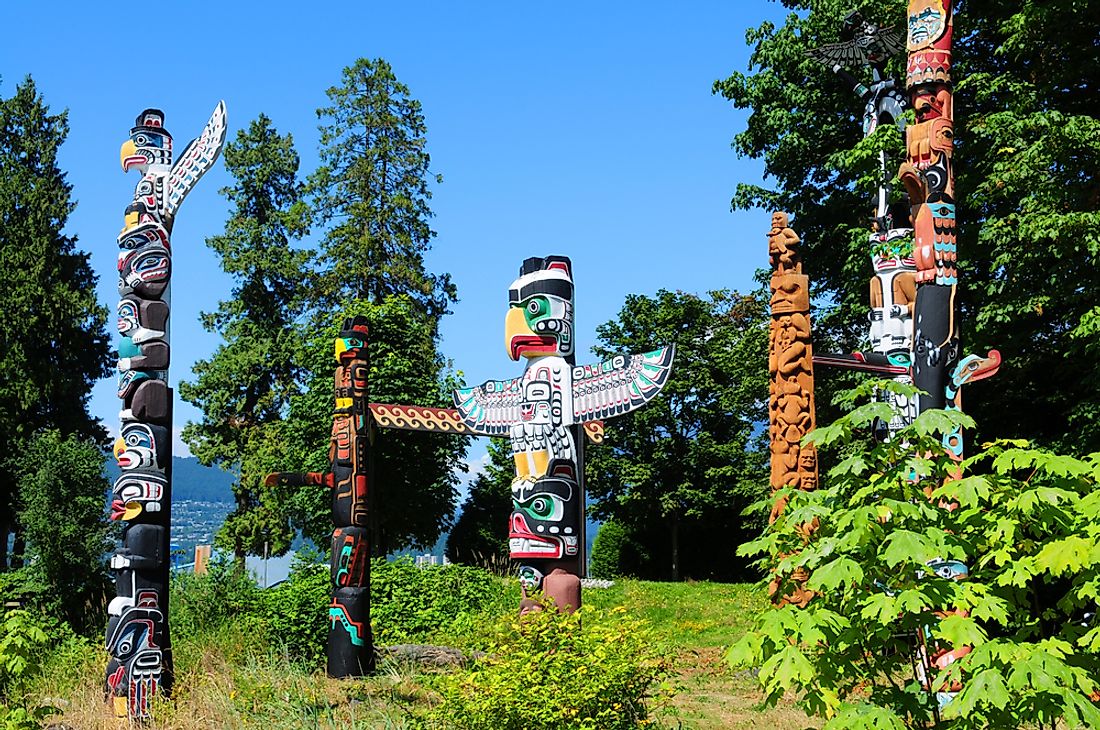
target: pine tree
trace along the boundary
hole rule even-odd
[[[311,178],[318,221],[329,225],[323,244],[323,290],[330,299],[360,299],[377,305],[388,295],[406,294],[419,304],[432,323],[447,312],[448,306],[458,299],[448,274],[434,275],[427,272],[424,259],[435,233],[430,226],[429,156],[426,150],[426,128],[420,102],[410,96],[409,88],[397,80],[388,61],[361,59],[343,71],[342,85],[327,90],[331,106],[319,109],[322,165]]]
[[[105,430],[86,410],[92,384],[109,373],[111,351],[105,326],[107,311],[97,303],[95,288],[97,278],[90,267],[88,254],[76,248],[76,238],[63,233],[68,217],[75,207],[71,186],[58,165],[57,154],[68,133],[67,112],[52,114],[29,76],[9,99],[0,99],[0,266],[5,282],[0,288],[0,456],[17,455],[35,434],[49,428],[103,442]],[[16,531],[14,566],[18,563],[23,541],[19,527],[11,518],[18,503],[18,488],[11,465],[0,460],[0,572],[8,568],[7,546],[11,529]]]

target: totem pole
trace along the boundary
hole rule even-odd
[[[896,217],[890,206],[891,191],[885,150],[879,150],[879,183],[874,220],[869,238],[871,260],[874,274],[870,281],[870,337],[872,353],[855,353],[848,355],[818,355],[813,360],[819,364],[893,375],[895,380],[911,385],[913,307],[915,296],[915,263],[912,256],[912,231],[908,226],[908,211],[902,211]],[[875,26],[863,20],[858,12],[852,12],[845,20],[844,41],[808,51],[808,55],[828,65],[856,90],[865,104],[863,119],[864,137],[870,136],[881,124],[893,123],[904,133],[906,102],[893,79],[884,78],[885,63],[904,48],[903,35],[896,30]],[[877,396],[891,404],[894,414],[889,422],[876,424],[876,436],[886,441],[915,418],[915,403],[907,396],[883,391]],[[852,62],[871,67],[873,81],[870,87],[865,86],[843,68],[843,64]]]
[[[769,401],[770,483],[773,493],[787,486],[809,491],[816,489],[818,484],[816,449],[813,444],[802,445],[802,438],[815,428],[815,414],[809,289],[808,276],[803,274],[798,248],[801,238],[790,228],[787,213],[777,212],[772,214],[771,229],[767,234],[772,274],[770,283],[771,297],[771,314],[769,340]],[[769,589],[775,601],[805,607],[815,594],[803,586],[809,576],[803,568],[792,574],[794,589],[780,596],[778,578]],[[773,505],[770,521],[774,521],[786,506],[786,499],[778,498]],[[807,537],[814,528],[807,526]]]
[[[226,135],[225,105],[220,101],[199,138],[191,142],[173,165],[172,137],[164,127],[163,112],[150,108],[140,114],[120,154],[123,171],[138,170],[142,176],[125,211],[125,226],[117,239],[120,251],[118,258],[118,330],[121,336],[118,348],[118,396],[123,402],[119,435],[113,450],[122,473],[112,487],[111,518],[126,521],[121,547],[109,562],[116,579],[116,597],[109,602],[106,646],[109,653],[105,690],[117,714],[135,720],[149,718],[149,697],[170,692],[173,668],[168,620],[168,592],[170,539],[172,390],[168,387],[171,236],[175,216],[185,197],[216,160]]]
[[[510,437],[517,474],[512,484],[513,511],[509,520],[510,557],[523,563],[518,572],[523,593],[521,613],[541,608],[533,594],[540,589],[560,610],[573,611],[581,606],[581,580],[585,567],[585,503],[582,430],[595,444],[603,441],[603,419],[631,412],[655,397],[667,381],[674,354],[673,346],[642,354],[619,356],[597,365],[575,366],[574,291],[571,261],[565,256],[526,259],[509,291],[509,308],[505,322],[505,347],[511,360],[528,359],[524,375],[505,381],[491,380],[479,386],[457,389],[454,394],[456,409],[436,409],[384,404],[370,404],[380,427]]]
[[[334,409],[329,451],[330,469],[327,473],[279,473],[268,475],[264,484],[297,486],[310,485],[325,486],[331,489],[333,530],[330,561],[331,602],[328,608],[329,631],[326,651],[328,676],[338,678],[363,676],[374,670],[375,656],[370,623],[370,546],[368,528],[368,489],[371,479],[371,424],[368,401],[368,326],[364,316],[346,319],[335,342]]]

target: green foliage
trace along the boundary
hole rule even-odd
[[[1081,460],[1033,448],[1023,441],[996,441],[962,463],[962,476],[926,493],[925,485],[939,483],[955,469],[941,440],[956,427],[972,428],[972,419],[958,412],[927,411],[895,441],[859,450],[830,471],[823,488],[813,492],[794,491],[783,514],[759,539],[741,548],[745,554],[762,555],[763,566],[774,566],[784,588],[796,567],[811,570],[810,587],[820,593],[804,611],[789,605],[764,613],[755,629],[731,648],[729,656],[734,665],[760,667],[759,680],[772,704],[786,691],[797,691],[807,712],[827,719],[826,728],[925,727],[933,718],[934,700],[912,676],[915,631],[926,628],[945,645],[973,647],[973,651],[934,677],[933,687],[961,678],[964,690],[942,711],[942,726],[954,728],[1013,728],[1064,722],[1071,727],[1100,724],[1100,708],[1088,699],[1100,686],[1100,627],[1095,616],[1100,580],[1100,453]],[[883,406],[871,402],[808,437],[824,449],[836,449],[855,438],[862,439]],[[969,579],[958,582],[935,574],[926,565],[934,558],[958,560],[970,566]],[[803,543],[801,526],[816,519],[820,525],[809,545]],[[873,383],[854,393],[854,400],[868,399]],[[878,387],[913,389],[880,382]],[[942,613],[949,606],[965,613]]]
[[[101,440],[105,434],[86,409],[91,385],[108,374],[110,347],[105,327],[107,311],[97,303],[95,288],[97,278],[90,268],[88,254],[76,249],[76,239],[63,233],[68,217],[75,206],[65,175],[58,166],[58,152],[68,133],[67,112],[52,115],[29,76],[9,99],[0,99],[0,268],[6,279],[0,290],[0,456],[0,573],[8,568],[7,550],[9,530],[19,527],[12,521],[19,495],[7,457],[19,453],[34,434],[46,428],[56,428],[66,435],[73,433]]]
[[[667,694],[659,684],[670,672],[670,664],[647,627],[621,609],[601,611],[585,608],[572,615],[549,610],[510,620],[496,629],[486,654],[466,670],[440,676],[434,685],[444,701],[421,719],[422,727],[461,728],[465,730],[520,730],[530,728],[585,730],[611,730],[647,724],[651,711]]]
[[[443,407],[450,406],[451,376],[436,348],[434,323],[426,319],[411,299],[403,295],[386,297],[380,305],[358,300],[329,313],[307,339],[301,366],[310,374],[305,391],[293,398],[284,423],[288,459],[279,470],[323,471],[327,470],[333,405],[333,342],[345,317],[366,315],[370,329],[369,360],[369,387],[371,401]],[[433,545],[452,517],[457,493],[455,472],[462,470],[467,440],[448,435],[377,429],[372,446],[374,472],[371,483],[371,545],[375,555],[384,555],[408,545]],[[329,544],[331,529],[331,498],[326,490],[310,486],[284,495],[296,527],[320,546]]]
[[[73,435],[63,438],[57,430],[48,430],[33,437],[17,457],[11,460],[11,468],[19,489],[18,517],[27,543],[27,565],[24,569],[29,583],[41,585],[33,600],[47,614],[64,618],[79,630],[100,629],[105,618],[103,610],[107,583],[102,557],[109,548],[107,521],[104,512],[104,495],[110,487],[103,473],[103,456],[94,443]]]
[[[305,666],[321,666],[324,661],[324,649],[328,633],[327,607],[330,593],[330,574],[327,566],[316,562],[314,557],[300,551],[295,557],[288,580],[261,593],[261,615],[268,635],[289,659]]]
[[[589,573],[592,577],[608,579],[618,577],[625,573],[624,562],[626,558],[625,552],[629,551],[632,542],[628,530],[616,521],[610,520],[601,524],[594,540],[589,563]]]
[[[429,180],[430,158],[426,150],[426,128],[421,106],[384,59],[360,59],[343,70],[341,84],[326,91],[331,106],[318,109],[321,165],[310,180],[318,220],[329,225],[323,244],[325,270],[321,276],[322,293],[332,301],[362,300],[380,304],[386,297],[399,294],[410,296],[429,321],[436,322],[458,298],[448,275],[432,275],[425,270],[424,257],[435,234],[427,222],[431,216]]]
[[[517,599],[499,578],[483,570],[458,565],[418,567],[410,560],[388,561],[376,558],[371,565],[371,622],[375,643],[380,645],[455,640],[460,642],[479,641],[473,634],[484,616],[499,616],[514,609]],[[313,562],[307,557],[296,561],[288,581],[261,593],[256,612],[268,635],[290,658],[306,666],[316,666],[322,662],[329,628],[326,607],[329,601],[330,577],[328,566]]]
[[[3,614],[3,620],[0,624],[0,726],[8,730],[30,730],[40,728],[43,720],[53,712],[53,708],[29,703],[25,691],[27,679],[38,671],[45,650],[51,639],[39,624],[33,620],[31,614],[22,610],[11,610]]]
[[[1045,446],[1082,454],[1100,449],[1100,348],[1096,346],[1100,278],[1093,276],[1100,253],[1100,125],[1095,103],[1100,87],[1095,40],[1100,33],[1100,1],[1055,0],[1039,3],[968,0],[954,18],[954,120],[960,285],[958,295],[969,352],[997,347],[1011,367],[999,372],[995,386],[976,385],[966,404],[986,439],[1018,435]],[[882,127],[872,139],[860,141],[860,100],[826,66],[805,56],[805,50],[838,40],[844,16],[854,9],[876,24],[900,28],[906,15],[904,1],[784,0],[791,12],[780,27],[768,22],[745,33],[752,51],[749,70],[715,83],[714,90],[751,114],[732,144],[739,155],[763,159],[770,186],[739,183],[731,204],[738,209],[760,207],[791,212],[803,242],[803,261],[813,281],[815,300],[826,304],[815,312],[815,348],[853,351],[866,339],[866,281],[871,274],[867,236],[878,148],[888,150],[891,172],[902,159],[903,147],[895,129]],[[819,421],[829,421],[829,381],[818,381]],[[901,53],[887,64],[886,76],[901,80],[906,57]],[[868,81],[869,69],[848,69]]]
[[[739,534],[748,534],[742,510],[767,490],[766,445],[759,424],[766,421],[767,372],[759,365],[766,360],[768,329],[764,298],[722,291],[703,297],[681,292],[660,291],[655,297],[629,295],[617,320],[598,327],[598,354],[605,358],[621,352],[644,352],[665,344],[676,344],[676,358],[664,390],[644,408],[608,422],[605,445],[586,452],[587,486],[594,514],[601,519],[613,519],[626,526],[645,552],[662,560],[637,567],[639,576],[678,579],[682,576],[728,580],[745,570],[732,553]]]
[[[250,574],[240,569],[240,564],[217,556],[208,565],[207,573],[200,575],[187,572],[173,573],[171,583],[171,625],[173,638],[192,637],[211,632],[228,623],[239,622],[247,625],[251,629],[261,630],[263,593]]]
[[[511,486],[515,473],[510,444],[506,439],[490,439],[488,450],[489,461],[471,486],[469,493],[461,508],[461,513],[448,535],[446,554],[452,562],[494,568],[510,565],[508,541],[505,527],[513,508]]]
[[[234,488],[236,508],[219,531],[215,542],[238,556],[263,553],[282,556],[289,548],[295,535],[279,494],[262,484],[265,474],[280,470],[285,436],[282,420],[291,395],[297,391],[303,377],[298,358],[304,336],[300,325],[310,295],[309,272],[310,252],[290,248],[290,243],[306,232],[308,213],[297,176],[300,161],[290,135],[280,135],[266,116],[261,115],[224,147],[224,161],[235,183],[220,191],[234,207],[223,234],[209,238],[207,244],[219,255],[223,269],[236,279],[231,298],[219,303],[217,311],[201,315],[204,328],[225,338],[209,360],[200,360],[193,368],[196,381],[180,383],[180,395],[203,412],[202,421],[186,425],[183,436],[201,463],[233,470],[239,475]]]

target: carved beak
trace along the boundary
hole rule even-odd
[[[137,149],[135,144],[130,138],[122,144],[120,151],[120,161],[123,171],[128,171],[129,168],[135,164],[139,164],[146,159],[142,156],[137,155]]]
[[[510,358],[517,361],[520,357],[520,346],[524,338],[535,338],[535,334],[527,324],[523,309],[519,307],[510,307],[507,313],[505,323],[505,346]]]

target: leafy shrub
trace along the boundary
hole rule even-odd
[[[393,561],[375,560],[372,565],[371,584],[371,611],[376,643],[383,644],[431,641],[440,636],[463,632],[474,616],[484,614],[499,615],[515,609],[519,599],[513,599],[500,578],[483,569],[457,565],[417,567],[409,558]]]
[[[956,469],[943,445],[944,436],[974,423],[958,411],[927,411],[892,442],[856,450],[831,470],[821,489],[811,492],[783,490],[791,502],[761,538],[741,548],[745,554],[763,555],[762,564],[774,568],[783,592],[796,568],[811,570],[808,586],[819,593],[804,610],[788,605],[763,613],[756,627],[728,653],[734,665],[760,667],[759,679],[771,704],[788,691],[796,692],[808,713],[829,719],[824,728],[923,728],[934,722],[956,729],[1058,725],[1100,727],[1097,679],[1100,675],[1100,627],[1095,616],[1100,582],[1100,454],[1078,459],[1029,448],[1025,441],[1002,441],[987,445],[961,464],[962,478],[945,480]],[[929,691],[913,677],[914,637],[919,628],[940,639],[940,647],[972,647],[971,652],[935,675]],[[836,448],[867,432],[874,418],[891,415],[887,405],[871,402],[810,435],[821,448]],[[958,581],[936,574],[927,565],[936,558],[961,561],[969,566],[969,579]],[[961,680],[963,689],[940,710],[934,691]],[[865,399],[874,385],[911,394],[914,390],[891,383],[867,384],[849,397]],[[816,520],[820,524],[807,545],[804,526]]]
[[[380,645],[413,642],[421,643],[469,636],[481,614],[500,615],[513,609],[517,602],[499,578],[484,570],[456,565],[418,567],[409,559],[390,561],[374,559],[371,568],[371,620],[374,642]],[[262,616],[270,636],[281,644],[288,656],[309,666],[315,666],[322,662],[328,631],[327,607],[330,593],[329,567],[308,556],[297,560],[287,581],[262,593]]]
[[[243,621],[247,622],[254,628],[259,628],[259,610],[262,591],[248,572],[240,569],[229,557],[217,555],[209,564],[207,573],[202,575],[181,572],[173,574],[171,582],[171,625],[174,638],[191,638],[220,628],[230,623]]]
[[[38,671],[47,646],[50,642],[48,634],[35,620],[30,612],[22,610],[10,610],[4,614],[0,627],[0,725],[10,730],[22,730],[40,727],[42,721],[53,712],[53,708],[29,702],[26,691],[27,681]]]
[[[609,579],[619,577],[622,573],[622,551],[629,538],[627,528],[612,519],[601,524],[594,540],[590,558],[589,571],[592,577]]]
[[[269,635],[284,651],[291,660],[307,666],[318,666],[324,662],[324,650],[328,632],[328,619],[327,608],[330,592],[330,573],[328,565],[316,562],[318,555],[312,552],[299,551],[294,558],[288,580],[262,592],[262,615]]]
[[[659,682],[670,672],[670,663],[654,642],[651,632],[639,621],[629,616],[622,607],[603,612],[586,607],[571,615],[549,610],[511,619],[495,630],[488,652],[467,669],[431,679],[443,702],[415,721],[422,727],[460,728],[466,730],[522,730],[528,728],[583,730],[612,730],[632,728],[647,721],[654,700],[668,699]]]

